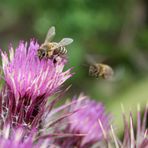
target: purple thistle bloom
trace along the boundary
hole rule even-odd
[[[80,137],[76,137],[59,139],[59,141],[57,141],[62,148],[76,147],[85,148],[90,147],[95,144],[99,141],[104,141],[104,138],[107,138],[110,128],[110,116],[106,114],[105,108],[104,107],[102,103],[98,103],[93,100],[90,100],[90,98],[86,96],[81,96],[77,99],[79,100],[83,99],[84,100],[80,101],[75,105],[71,106],[70,110],[72,111],[77,109],[80,108],[81,108],[79,111],[70,116],[69,115],[68,121],[69,119],[69,123],[65,129],[64,132],[67,132],[75,134],[84,134],[84,136]],[[99,122],[102,124],[103,128],[103,130],[102,132],[102,128],[99,123]],[[106,133],[106,137],[104,137],[103,131]]]
[[[9,58],[6,52],[1,52],[5,84],[0,94],[0,131],[1,129],[0,137],[0,141],[1,147],[5,148],[10,146],[13,147],[40,147],[44,142],[44,147],[56,147],[50,139],[60,135],[53,132],[56,124],[72,114],[74,113],[72,112],[65,113],[58,117],[57,114],[72,104],[75,104],[77,101],[70,102],[69,105],[64,105],[58,108],[53,109],[55,104],[60,100],[67,89],[64,91],[60,92],[58,97],[54,99],[48,100],[48,96],[49,97],[59,91],[60,91],[60,87],[66,80],[72,76],[70,73],[70,69],[64,72],[63,71],[66,61],[65,59],[59,57],[57,62],[55,64],[52,60],[48,59],[39,60],[37,54],[37,50],[39,46],[35,41],[31,41],[29,46],[27,49],[27,44],[21,42],[15,52],[12,47],[9,50]],[[18,133],[21,135],[18,137]],[[62,136],[65,134],[63,134],[59,136]],[[16,141],[17,138],[19,139]]]
[[[47,98],[52,95],[59,91],[60,87],[66,80],[72,76],[70,73],[71,68],[63,73],[63,69],[65,64],[65,59],[59,58],[56,64],[50,59],[40,60],[37,55],[37,51],[39,47],[38,43],[34,41],[31,41],[29,47],[27,47],[27,43],[20,42],[19,46],[17,47],[15,53],[12,47],[9,50],[9,58],[6,52],[1,52],[4,77],[6,83],[1,98],[1,104],[3,104],[1,111],[5,108],[5,113],[6,121],[12,123],[21,124],[25,125],[29,124],[31,128],[37,126],[41,117],[45,110],[45,106],[48,100]]]
[[[8,55],[4,52],[1,53],[2,57],[2,61],[5,80],[11,92],[13,92],[16,100],[16,106],[18,103],[20,98],[26,96],[32,100],[32,101],[36,99],[36,98],[40,96],[44,96],[46,98],[56,92],[61,85],[70,77],[71,77],[70,70],[63,72],[63,69],[65,64],[62,58],[57,64],[53,64],[53,60],[42,60],[40,61],[37,55],[37,51],[39,47],[38,43],[34,41],[31,41],[29,47],[27,47],[27,44],[22,43],[21,41],[19,45],[16,49],[15,54],[12,46],[9,50],[9,57],[8,59]]]

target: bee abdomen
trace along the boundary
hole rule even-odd
[[[67,51],[65,47],[61,47],[55,50],[55,54],[64,55],[68,52]]]

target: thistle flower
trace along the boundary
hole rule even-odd
[[[123,113],[124,129],[124,137],[122,141],[120,140],[119,139],[115,134],[113,127],[111,127],[112,135],[113,139],[114,147],[118,148],[122,147],[120,148],[148,148],[148,129],[146,128],[148,112],[148,107],[147,105],[144,113],[143,120],[142,122],[141,117],[140,108],[138,105],[137,116],[137,127],[135,133],[134,131],[134,127],[132,113],[130,113],[130,118],[129,125],[127,119],[124,112]],[[108,145],[110,142],[111,141],[108,141]]]
[[[6,52],[1,52],[3,69],[5,84],[0,94],[0,141],[1,147],[5,148],[11,145],[11,147],[36,147],[34,146],[40,147],[41,143],[45,143],[44,147],[51,146],[52,143],[49,138],[59,136],[55,133],[53,133],[54,126],[56,125],[56,122],[61,121],[63,118],[69,116],[66,114],[62,115],[62,117],[57,117],[56,114],[67,107],[64,105],[56,109],[53,109],[54,105],[60,100],[67,89],[61,92],[60,87],[66,80],[72,76],[71,72],[70,74],[71,68],[63,73],[63,69],[66,63],[65,59],[59,57],[56,63],[49,59],[38,60],[37,51],[39,47],[38,43],[34,41],[31,41],[29,47],[21,41],[19,45],[14,52],[12,46],[9,50],[9,57]],[[59,95],[54,99],[47,99],[51,96],[58,92],[60,91]],[[18,133],[21,133],[20,137],[18,137]],[[54,121],[52,117],[55,114]],[[46,119],[47,116],[51,118]],[[7,130],[6,135],[4,134]],[[17,138],[20,138],[16,141],[16,140]]]
[[[84,99],[71,107],[70,110],[72,111],[77,109],[81,107],[82,109],[79,111],[73,114],[68,118],[69,122],[67,126],[65,127],[64,132],[67,132],[77,134],[84,134],[84,136],[80,137],[70,137],[57,140],[60,146],[64,148],[75,147],[85,148],[90,147],[97,143],[99,141],[104,141],[104,138],[107,138],[108,135],[107,134],[110,128],[110,116],[107,114],[106,113],[105,109],[102,103],[98,103],[93,100],[90,100],[90,98],[86,96],[80,95],[78,99],[79,100]],[[106,134],[106,137],[104,137],[102,130],[102,128],[99,123],[100,122],[101,123]]]
[[[1,52],[4,77],[6,84],[2,95],[1,104],[3,104],[1,110],[5,107],[5,113],[6,121],[13,122],[14,123],[26,125],[27,124],[31,126],[31,127],[36,126],[40,123],[36,121],[39,121],[45,109],[45,105],[48,97],[54,94],[58,91],[60,87],[66,80],[72,76],[70,73],[70,69],[64,72],[63,73],[63,69],[66,61],[61,58],[59,60],[55,65],[51,59],[45,60],[40,61],[37,55],[37,51],[39,47],[38,43],[32,40],[27,48],[27,43],[20,42],[18,47],[17,47],[15,53],[13,48],[10,46],[9,53],[9,57],[6,52]]]
[[[11,92],[13,92],[16,100],[16,104],[18,104],[19,99],[25,96],[26,96],[32,100],[34,100],[38,97],[40,96],[44,96],[45,98],[51,95],[57,91],[58,87],[62,85],[64,81],[66,81],[70,76],[71,78],[70,70],[63,72],[64,65],[65,65],[64,61],[62,61],[62,58],[57,64],[53,64],[53,60],[42,60],[40,61],[37,55],[37,51],[39,47],[38,43],[34,41],[31,41],[29,47],[27,47],[27,42],[25,45],[22,41],[16,49],[15,54],[12,46],[9,50],[9,58],[8,60],[8,56],[5,51],[1,53],[2,57],[2,61],[5,80]]]

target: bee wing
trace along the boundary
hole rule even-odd
[[[87,54],[86,53],[85,58],[87,63],[92,65],[96,63],[100,63],[105,62],[106,58],[105,56],[101,55]]]
[[[69,38],[64,38],[57,44],[60,46],[66,46],[72,43],[73,41],[73,39]]]
[[[66,46],[72,43],[73,41],[73,39],[69,38],[64,38],[52,49],[56,49],[57,48]]]
[[[86,57],[86,60],[88,64],[92,65],[96,63],[96,60],[91,56],[87,54],[85,57]]]
[[[45,39],[45,43],[46,43],[50,42],[55,35],[55,27],[53,26],[51,27],[50,27],[47,34]]]

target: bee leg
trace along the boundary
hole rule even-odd
[[[54,55],[52,59],[53,59],[53,63],[56,64],[58,62],[57,59],[58,55]]]
[[[58,63],[57,62],[56,58],[54,58],[53,61],[54,64]]]

